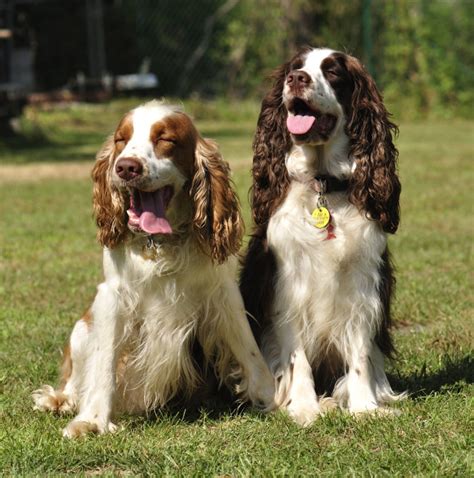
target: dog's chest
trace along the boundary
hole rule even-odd
[[[162,328],[164,320],[172,326],[183,326],[194,317],[201,301],[202,290],[205,286],[206,271],[208,267],[206,261],[200,260],[201,256],[193,253],[192,247],[188,244],[167,248],[148,248],[142,244],[137,244],[127,247],[113,258],[109,273],[117,276],[120,307],[129,318],[134,318],[142,322],[148,322]]]
[[[318,205],[318,198],[317,193],[307,186],[299,183],[293,183],[285,201],[271,219],[268,228],[268,239],[269,243],[283,267],[300,268],[305,262],[312,265],[308,268],[318,272],[325,271],[342,272],[361,263],[377,263],[385,248],[386,242],[385,236],[377,223],[369,220],[350,203],[344,193],[334,193],[326,195],[327,205],[330,215],[330,220],[326,227],[318,228],[313,213]]]

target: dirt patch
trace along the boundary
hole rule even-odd
[[[69,162],[67,163],[48,163],[17,165],[0,165],[0,184],[11,183],[24,183],[39,182],[44,180],[57,179],[89,179],[93,164],[92,162]],[[232,171],[250,170],[251,160],[238,160],[231,162]]]
[[[0,183],[36,182],[49,179],[86,179],[90,178],[90,174],[92,167],[92,163],[88,162],[71,162],[69,163],[49,163],[18,165],[0,165]]]

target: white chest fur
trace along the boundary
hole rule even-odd
[[[197,383],[198,379],[191,355],[190,341],[195,337],[202,335],[213,318],[208,311],[215,310],[217,291],[222,284],[224,270],[236,267],[233,258],[221,266],[214,266],[208,257],[197,250],[196,244],[189,240],[175,245],[158,246],[155,251],[144,248],[145,242],[137,241],[112,251],[104,250],[104,268],[107,287],[113,288],[118,299],[118,316],[123,325],[123,335],[121,341],[122,356],[126,355],[126,365],[123,369],[124,378],[118,382],[127,386],[121,391],[128,409],[145,409],[164,404],[182,384],[189,390]]]
[[[283,262],[288,262],[294,254],[296,260],[302,260],[306,257],[311,259],[313,268],[327,270],[342,271],[355,262],[378,262],[386,246],[386,237],[378,224],[369,220],[349,202],[345,193],[333,193],[326,195],[328,205],[331,215],[331,223],[335,237],[328,239],[328,230],[315,228],[315,219],[310,215],[317,205],[317,193],[308,185],[297,182],[293,182],[287,197],[282,205],[270,220],[268,231],[268,237],[269,243]]]
[[[268,242],[277,259],[278,271],[274,309],[274,321],[294,322],[297,329],[304,331],[303,343],[310,361],[315,359],[324,344],[333,343],[347,335],[342,331],[356,326],[362,321],[375,329],[380,319],[380,303],[378,291],[380,280],[379,268],[386,245],[386,237],[378,224],[369,220],[349,202],[345,193],[333,193],[326,195],[332,218],[334,238],[328,239],[328,231],[315,228],[311,214],[317,204],[317,193],[307,184],[293,181],[285,201],[271,219],[267,231]],[[340,343],[338,348],[345,345]]]

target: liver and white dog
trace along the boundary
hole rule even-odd
[[[358,60],[346,54],[327,49],[306,48],[276,71],[272,88],[263,101],[254,143],[252,206],[255,228],[244,264],[241,281],[241,289],[249,315],[256,319],[255,331],[260,337],[265,356],[279,380],[278,399],[297,422],[305,425],[311,423],[322,410],[317,393],[331,393],[338,404],[354,413],[374,411],[399,398],[391,389],[384,370],[384,356],[392,355],[393,347],[390,335],[390,301],[395,286],[387,243],[387,233],[394,233],[398,228],[400,186],[396,169],[397,151],[393,143],[393,135],[396,131],[373,80]]]
[[[242,396],[264,409],[273,408],[274,381],[253,337],[245,315],[243,302],[236,281],[236,254],[240,247],[243,230],[239,204],[231,184],[228,165],[223,161],[215,143],[200,136],[189,117],[178,108],[154,101],[134,109],[126,115],[98,154],[92,175],[94,182],[94,207],[98,228],[98,239],[104,245],[103,262],[105,278],[89,311],[75,325],[64,355],[61,386],[56,390],[47,385],[33,394],[37,409],[61,412],[74,411],[77,415],[64,430],[64,436],[73,437],[90,432],[104,433],[116,429],[111,417],[119,412],[145,412],[164,405],[179,394],[191,395],[203,378],[203,373],[193,360],[192,347],[196,340],[201,346],[206,364],[214,368],[220,380],[237,379]]]

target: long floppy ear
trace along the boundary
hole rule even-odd
[[[301,48],[293,58],[276,69],[272,75],[273,81],[272,87],[263,100],[253,144],[254,155],[252,172],[253,176],[253,183],[251,191],[251,198],[253,218],[257,225],[266,225],[271,216],[285,198],[290,182],[285,163],[286,156],[293,144],[286,123],[288,113],[282,97],[285,80],[290,70],[302,68],[304,57],[311,51],[311,47],[307,46]]]
[[[253,183],[251,191],[251,199],[253,218],[256,225],[266,224],[273,213],[284,200],[290,182],[285,163],[285,157],[292,145],[291,138],[286,126],[287,111],[282,101],[282,95],[285,79],[289,71],[291,61],[280,66],[272,75],[273,81],[272,88],[263,99],[253,143]]]
[[[106,141],[96,156],[96,161],[92,171],[93,187],[93,208],[96,221],[98,227],[97,236],[98,241],[104,246],[112,248],[118,245],[125,237],[127,230],[127,223],[124,199],[122,195],[110,180],[110,172],[114,159],[114,143],[112,135]]]
[[[232,182],[230,178],[230,169],[227,163],[223,160],[215,142],[207,139],[198,138],[195,155],[195,172],[192,182],[190,192],[194,205],[193,229],[203,250],[219,263],[224,262],[229,255],[236,254],[240,248],[244,231],[244,227],[238,199],[234,191]]]
[[[344,60],[348,71],[353,81],[353,90],[351,102],[348,113],[348,122],[346,128],[346,132],[350,138],[351,148],[351,154],[356,160],[356,167],[351,179],[349,199],[352,203],[368,213],[371,219],[378,221],[385,232],[395,233],[399,224],[399,199],[401,187],[397,174],[397,164],[398,152],[393,143],[393,136],[399,132],[397,126],[388,119],[390,115],[383,104],[382,97],[377,88],[373,79],[358,60],[346,54]]]

